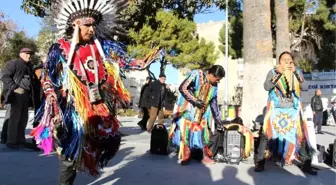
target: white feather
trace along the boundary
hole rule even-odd
[[[84,9],[88,8],[88,0],[84,0]]]
[[[64,30],[62,30],[57,33],[58,37],[62,36],[66,31]]]
[[[77,44],[78,39],[79,35],[79,27],[80,26],[76,25],[73,33],[73,36],[70,48],[69,55],[67,62],[67,65],[70,66],[70,63],[71,65],[73,54],[74,56],[75,47]]]
[[[102,11],[101,9],[102,14],[106,14],[104,13],[110,8],[112,7],[109,5],[105,5],[102,9]]]
[[[67,25],[57,25],[57,27],[56,25],[57,29],[61,30],[65,30],[66,26]]]
[[[101,11],[106,5],[106,1],[105,1],[103,2],[102,2],[98,8],[96,9],[98,12],[102,12]]]
[[[105,14],[112,14],[112,12],[115,13],[115,8],[114,7],[109,9],[105,12],[103,13]]]
[[[64,4],[62,9],[64,9],[70,13],[71,14],[75,12],[73,11],[72,10],[68,5],[69,4]]]
[[[96,9],[100,6],[101,2],[102,1],[98,0],[96,4],[95,4],[93,9],[96,10],[98,10]]]
[[[74,3],[77,10],[78,11],[80,11],[81,10],[78,3],[78,0],[73,0]]]
[[[94,1],[95,0],[91,0],[90,2],[89,9],[93,9]]]
[[[65,15],[63,16],[69,17],[71,15],[66,11],[65,11],[64,7],[62,10],[61,8],[60,14]]]
[[[82,0],[80,0],[80,6],[82,11],[85,7],[84,6],[84,1]]]
[[[69,18],[69,17],[64,16],[64,15],[61,14],[58,16],[59,20],[63,20],[64,22],[65,24]]]
[[[103,59],[104,62],[106,60],[106,58],[101,45],[99,41],[96,37],[94,37],[94,41],[96,45],[99,52],[99,53]]]
[[[70,0],[67,4],[68,6],[72,11],[72,13],[75,13],[76,11],[75,7],[73,6],[71,1]]]

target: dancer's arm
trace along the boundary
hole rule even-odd
[[[272,69],[267,75],[266,79],[264,83],[264,89],[267,91],[269,91],[274,88],[276,84],[280,78],[281,77],[281,73],[272,72],[274,71]]]
[[[222,123],[219,111],[218,104],[217,96],[216,96],[211,100],[210,105],[211,110],[214,120],[215,120],[215,124],[217,129],[222,129]]]
[[[197,101],[196,97],[190,92],[190,88],[194,83],[199,72],[196,70],[195,70],[191,72],[187,78],[183,81],[179,87],[179,91],[186,100],[192,104],[195,105]]]

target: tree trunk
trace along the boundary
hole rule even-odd
[[[249,0],[244,2],[243,19],[244,31],[243,29],[244,49],[244,72],[243,93],[242,112],[242,116],[245,125],[251,127],[254,121],[258,116],[262,115],[267,102],[267,91],[264,91],[263,84],[268,72],[272,67],[272,46],[271,27],[271,23],[270,0]]]
[[[288,0],[274,0],[275,2],[276,25],[276,56],[278,60],[280,54],[285,51],[289,51],[290,53],[290,44],[289,25],[288,5]]]
[[[163,56],[161,61],[159,62],[161,63],[160,70],[160,74],[165,74],[165,73],[167,62],[164,56]]]

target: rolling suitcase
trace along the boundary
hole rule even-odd
[[[223,151],[224,158],[226,163],[233,164],[240,164],[238,163],[242,160],[244,153],[244,147],[245,139],[243,135],[238,132],[238,127],[234,127],[230,129],[224,131]]]
[[[150,152],[151,154],[164,155],[168,155],[168,132],[165,126],[161,124],[158,124],[153,127],[151,136],[150,147]]]

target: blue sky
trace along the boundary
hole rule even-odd
[[[27,33],[28,36],[33,37],[37,37],[38,33],[40,29],[40,21],[42,20],[32,15],[28,15],[24,13],[24,11],[20,7],[23,0],[7,0],[3,2],[0,8],[8,18],[14,21],[18,25],[18,29],[23,30]],[[225,15],[223,11],[214,10],[210,13],[206,14],[200,14],[195,16],[195,22],[200,23],[209,22],[210,20],[215,21],[219,21],[224,19]],[[171,66],[167,66],[166,71],[167,83],[171,84],[177,83],[177,70]],[[156,63],[151,65],[151,70],[157,77],[159,74],[159,70],[160,64]]]

